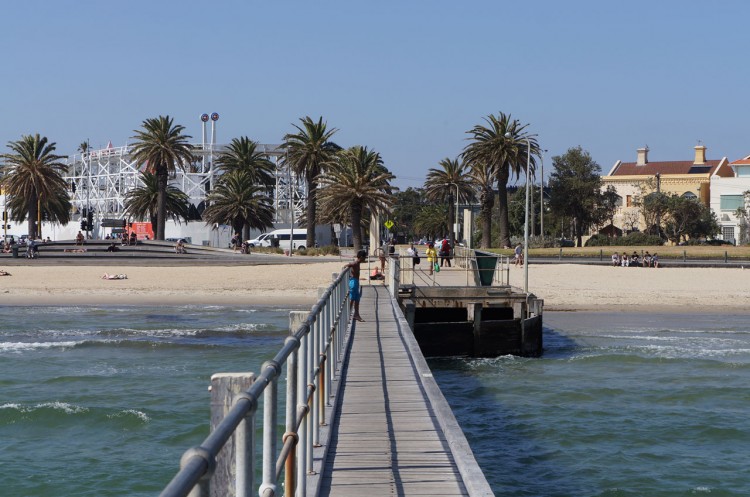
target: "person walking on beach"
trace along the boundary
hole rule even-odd
[[[359,282],[360,274],[360,266],[365,260],[367,256],[365,250],[359,250],[354,261],[346,265],[342,268],[343,270],[350,269],[349,282],[350,310],[353,306],[353,319],[362,322],[364,321],[360,314],[359,309],[361,294]]]

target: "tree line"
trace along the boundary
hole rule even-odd
[[[354,247],[360,249],[372,213],[388,214],[396,223],[391,230],[413,239],[421,236],[440,237],[448,235],[455,244],[455,204],[479,204],[478,241],[482,248],[511,246],[511,227],[516,233],[526,206],[521,203],[522,195],[509,196],[509,182],[527,173],[533,179],[543,152],[535,134],[530,134],[528,125],[501,112],[484,117],[483,122],[466,131],[468,143],[456,158],[446,158],[428,170],[423,187],[401,192],[391,184],[395,177],[388,169],[379,153],[365,146],[341,147],[333,141],[338,129],[329,127],[322,117],[315,120],[306,115],[283,139],[281,161],[307,183],[306,210],[301,220],[307,231],[306,247],[314,247],[316,224],[350,224]],[[195,161],[189,134],[168,115],[144,120],[133,136],[132,158],[143,167],[142,185],[125,194],[125,214],[135,220],[151,220],[156,239],[163,240],[166,218],[188,221],[191,213],[187,195],[169,183],[169,176]],[[233,139],[215,162],[220,175],[207,196],[202,218],[208,224],[227,224],[248,239],[250,230],[271,228],[274,215],[275,166],[258,148],[258,143],[245,136]],[[36,133],[8,143],[9,153],[1,155],[0,180],[12,222],[28,222],[28,235],[35,236],[40,208],[47,220],[66,225],[70,220],[71,202],[68,186],[62,178],[67,168],[54,143]],[[548,219],[543,235],[563,232],[566,225],[579,246],[585,233],[612,220],[621,200],[613,188],[602,189],[600,167],[580,145],[552,158],[552,170],[546,191],[549,196],[542,208],[539,201],[532,205],[531,219]],[[662,238],[678,239],[718,233],[718,224],[708,209],[695,200],[653,192],[638,200],[649,230]],[[85,143],[78,149],[85,153],[88,147]],[[537,230],[532,220],[532,234]]]
[[[300,124],[294,124],[295,132],[285,134],[282,149],[286,152],[280,160],[306,181],[308,190],[307,207],[303,221],[307,229],[307,246],[315,245],[315,225],[319,222],[350,223],[355,247],[362,247],[362,223],[370,211],[386,211],[391,207],[394,188],[390,185],[394,177],[386,167],[379,152],[359,145],[344,149],[331,140],[337,129],[330,129],[321,117],[316,121],[309,117],[300,118]],[[169,184],[169,178],[179,169],[183,170],[196,159],[184,128],[167,115],[144,120],[141,128],[136,130],[131,150],[133,161],[143,165],[142,185],[125,194],[125,214],[133,220],[151,220],[157,241],[165,238],[165,219],[170,218],[177,222],[189,220],[188,194]],[[0,179],[10,220],[20,223],[28,221],[28,235],[35,238],[38,234],[36,221],[42,211],[46,220],[64,225],[70,222],[71,202],[69,188],[63,177],[67,170],[64,157],[55,153],[56,144],[36,133],[8,143],[9,152],[1,155]],[[248,239],[250,230],[271,228],[274,212],[272,197],[275,184],[275,166],[258,148],[258,143],[246,137],[233,138],[227,148],[219,154],[215,164],[220,173],[207,198],[202,218],[208,224],[227,224]],[[89,146],[84,143],[78,149],[85,153]]]

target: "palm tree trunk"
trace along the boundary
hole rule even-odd
[[[166,202],[166,192],[168,180],[168,174],[165,170],[161,170],[157,173],[158,181],[157,210],[157,224],[155,236],[155,240],[164,240],[165,238]]]
[[[483,188],[480,194],[481,214],[482,225],[483,227],[482,233],[481,248],[491,248],[492,210],[494,204],[494,193],[492,188],[486,187],[488,188]]]
[[[241,243],[245,241],[250,239],[250,226],[249,222],[245,221],[243,225],[242,232],[242,238]]]
[[[500,246],[503,248],[510,248],[511,245],[509,231],[508,204],[507,184],[508,180],[508,176],[507,172],[498,175],[498,193],[499,219],[500,241]]]
[[[35,192],[29,199],[27,204],[28,214],[28,235],[33,239],[37,239],[37,227],[36,223],[38,215],[38,196]]]
[[[483,228],[482,235],[481,248],[491,248],[492,217],[492,212],[493,202],[485,202],[482,204],[481,211],[482,222]],[[493,193],[489,191],[488,196],[494,195]]]
[[[449,225],[448,230],[450,243],[452,247],[455,247],[456,234],[455,229],[455,224],[454,213],[455,215],[454,206],[454,199],[452,194],[448,194],[448,223]]]
[[[308,188],[308,197],[306,209],[306,221],[307,225],[306,242],[306,247],[314,247],[315,245],[316,206],[317,188],[317,183],[314,176],[308,176],[307,180]]]
[[[361,206],[357,205],[352,205],[351,217],[352,231],[352,236],[355,253],[362,248],[362,231],[361,224],[362,210]]]

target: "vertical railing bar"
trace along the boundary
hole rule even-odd
[[[311,359],[312,382],[319,391],[321,387],[320,369],[320,346],[321,336],[320,332],[321,326],[321,314],[319,313],[315,320],[314,327],[314,338]],[[313,440],[312,438],[313,447],[319,447],[319,395],[314,395],[312,401],[312,420]]]
[[[297,470],[297,497],[305,497],[306,493],[307,448],[308,443],[307,432],[307,420],[308,416],[307,407],[307,348],[309,340],[309,333],[302,337],[298,357],[298,367],[297,402],[298,410],[305,412],[304,419],[300,425],[299,432],[299,440],[297,448],[297,457],[298,461]]]
[[[313,446],[314,426],[313,421],[314,405],[314,401],[306,394],[305,398],[308,409],[305,425],[306,425],[306,468],[307,474],[313,474]],[[312,316],[313,321],[310,326],[308,333],[308,342],[306,351],[307,355],[306,364],[306,383],[307,389],[315,388],[313,372],[315,368],[314,353],[315,355],[315,325],[317,322],[317,316]]]
[[[297,394],[297,369],[298,365],[297,357],[300,349],[296,349],[287,359],[287,375],[286,398],[286,432],[284,436],[284,443],[286,442],[286,438],[292,436],[297,436],[296,416],[297,406],[296,398]],[[285,490],[285,495],[294,496],[296,487],[295,478],[295,461],[296,447],[293,447],[289,454],[285,463],[285,476],[284,480]]]
[[[240,423],[236,431],[235,442],[235,454],[236,476],[235,489],[237,497],[251,497],[253,493],[253,487],[255,460],[254,439],[255,417],[253,412]]]
[[[278,393],[278,381],[279,365],[270,360],[263,365],[262,370],[271,367],[277,368],[276,374],[268,386],[265,390],[264,395],[263,407],[264,411],[263,432],[263,481],[259,491],[259,495],[267,495],[270,490],[271,495],[276,495],[276,474],[275,470],[277,454],[277,429],[278,407],[277,401]]]
[[[330,394],[332,386],[332,382],[334,378],[336,357],[334,353],[334,342],[337,335],[335,325],[336,315],[336,299],[332,291],[331,299],[329,300],[328,313],[328,320],[326,328],[326,352],[328,359],[328,369],[326,391],[328,394],[326,397],[326,405],[330,407]]]

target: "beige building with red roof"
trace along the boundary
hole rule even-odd
[[[719,160],[706,160],[706,146],[699,145],[694,148],[694,157],[692,161],[667,161],[651,162],[648,158],[649,149],[646,147],[637,149],[637,160],[633,162],[617,161],[607,175],[602,177],[602,189],[613,186],[621,198],[614,219],[614,226],[626,232],[637,230],[642,231],[646,229],[645,223],[639,207],[640,199],[652,192],[660,191],[665,194],[676,195],[699,199],[704,205],[709,206],[711,197],[711,177],[733,177],[734,173],[731,168],[726,157]]]

